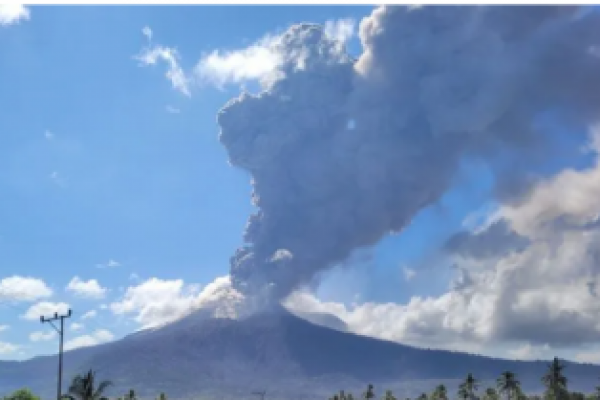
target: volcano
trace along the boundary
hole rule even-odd
[[[356,397],[371,382],[377,390],[394,389],[398,396],[410,397],[433,389],[438,383],[444,383],[452,393],[458,381],[471,372],[485,384],[493,385],[498,375],[505,370],[516,372],[526,391],[542,391],[540,379],[548,363],[542,361],[526,362],[497,359],[457,352],[422,349],[354,334],[320,325],[282,309],[237,320],[212,318],[200,311],[162,328],[141,331],[114,342],[98,346],[79,349],[65,353],[65,387],[73,374],[93,368],[101,379],[110,379],[114,384],[109,395],[117,397],[133,387],[141,398],[154,398],[163,391],[172,399],[205,398],[253,398],[252,392],[266,390],[268,398],[305,399],[322,399],[341,389],[353,391]],[[28,387],[46,398],[54,397],[57,356],[46,356],[18,362],[0,362],[0,395],[21,387]],[[600,373],[600,366],[583,364],[567,363],[567,372],[571,389],[592,391]],[[316,320],[323,321],[325,317],[319,316]]]

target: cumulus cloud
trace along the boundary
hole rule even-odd
[[[272,35],[267,35],[252,45],[246,48],[228,51],[222,51],[216,50],[202,57],[195,68],[195,74],[201,82],[208,82],[220,87],[226,84],[233,83],[238,83],[250,80],[256,80],[261,81],[267,78],[276,71],[277,67],[282,63],[282,57],[278,52],[276,46],[280,38]]]
[[[173,321],[190,312],[196,293],[187,286],[185,284],[183,280],[163,280],[156,278],[152,278],[140,284],[127,288],[125,294],[121,300],[110,305],[110,309],[116,314],[120,315],[127,314],[136,314],[134,319],[145,328],[157,326]]]
[[[18,23],[24,20],[29,20],[30,16],[30,10],[22,4],[14,3],[4,3],[0,5],[0,26],[6,26]]]
[[[428,298],[414,297],[406,304],[365,302],[361,304],[347,305],[336,302],[323,302],[310,293],[302,292],[295,292],[285,300],[284,304],[289,310],[333,314],[345,322],[350,331],[360,334],[422,347],[444,348],[454,350],[476,351],[480,349],[480,341],[475,341],[483,332],[484,327],[479,328],[472,321],[475,311],[467,309],[468,314],[460,314],[452,311],[458,309],[465,312],[464,302],[454,294],[448,293],[438,298]],[[476,318],[480,319],[480,314],[476,314]]]
[[[56,332],[52,331],[38,331],[31,333],[29,336],[30,341],[35,342],[47,341],[52,340],[56,337]]]
[[[148,45],[137,55],[134,58],[138,60],[142,66],[155,65],[160,62],[165,63],[167,67],[166,77],[171,83],[174,89],[189,97],[191,96],[189,80],[179,62],[179,55],[176,49],[159,45],[151,45],[150,40],[152,36],[152,32],[149,27],[145,27],[142,32],[148,39]]]
[[[78,276],[74,276],[69,283],[66,288],[66,290],[71,292],[80,297],[95,299],[101,299],[106,295],[107,289],[101,286],[96,279],[91,279],[87,281],[82,281]]]
[[[34,321],[39,321],[41,316],[48,317],[52,317],[56,313],[62,315],[67,313],[69,309],[69,304],[62,302],[57,303],[44,301],[45,302],[40,302],[33,305],[21,316],[24,319]]]
[[[93,346],[105,343],[112,341],[115,337],[113,333],[104,329],[100,329],[91,334],[79,336],[73,339],[66,341],[64,347],[66,351],[73,350],[79,348]]]
[[[327,21],[324,25],[324,30],[326,35],[342,43],[346,43],[350,39],[355,36],[356,32],[356,20],[349,18],[348,19],[334,20]]]
[[[0,325],[0,332],[1,332],[5,331],[9,329],[9,326],[7,325]]]
[[[226,317],[235,316],[238,311],[236,307],[241,297],[231,287],[229,277],[220,277],[201,290],[199,285],[185,284],[183,280],[164,280],[156,278],[149,279],[136,286],[129,287],[120,301],[115,302],[110,305],[112,312],[118,315],[134,315],[134,320],[146,328],[157,327],[177,320],[200,308],[211,309],[215,317]]]
[[[30,277],[12,276],[0,280],[0,302],[8,301],[9,302],[29,302],[38,300],[44,298],[50,297],[53,293],[43,280]]]
[[[6,342],[4,342],[0,341],[0,355],[4,355],[8,354],[13,353],[19,349],[19,346]]]
[[[95,310],[90,310],[82,315],[81,318],[82,320],[86,320],[95,318],[97,315],[97,311]]]

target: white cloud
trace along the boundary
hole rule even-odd
[[[600,350],[591,351],[587,351],[581,352],[577,354],[576,353],[575,360],[584,363],[599,364],[600,366]]]
[[[324,28],[326,35],[342,43],[346,43],[350,39],[355,36],[356,32],[356,20],[349,18],[346,19],[327,21],[324,26]]]
[[[121,263],[115,260],[111,259],[109,259],[109,261],[105,263],[96,265],[97,268],[114,268],[118,267],[122,265]]]
[[[134,319],[145,327],[152,327],[160,325],[176,320],[191,310],[195,294],[186,287],[183,280],[163,280],[156,278],[152,278],[140,284],[127,288],[124,296],[121,301],[112,303],[110,307],[114,314],[137,314]]]
[[[38,331],[31,333],[29,336],[30,341],[34,342],[47,341],[54,339],[56,336],[56,332],[52,331]]]
[[[83,329],[86,327],[83,324],[75,322],[72,322],[70,326],[70,330],[74,331],[78,331]]]
[[[52,132],[48,131],[45,131],[44,133],[44,137],[48,140],[53,140],[55,136]]]
[[[547,359],[552,356],[550,347],[547,343],[542,346],[534,346],[529,343],[526,343],[514,349],[508,351],[509,356],[515,359],[520,360],[534,360]]]
[[[95,318],[97,315],[97,311],[95,310],[90,310],[82,315],[81,318],[82,320],[86,320]]]
[[[67,341],[64,346],[66,351],[72,350],[78,348],[93,346],[100,344],[109,342],[114,339],[114,335],[108,330],[102,329],[103,330],[98,330],[93,333],[89,335],[83,335]]]
[[[519,358],[537,358],[566,348],[573,356],[581,346],[596,342],[600,331],[600,266],[600,204],[597,200],[600,196],[600,164],[582,171],[566,170],[536,186],[521,203],[501,206],[481,224],[476,223],[471,226],[482,232],[496,228],[489,221],[503,221],[512,232],[525,238],[528,242],[501,253],[494,253],[468,259],[452,256],[457,266],[455,280],[450,290],[438,296],[415,296],[403,304],[390,303],[384,304],[369,302],[351,306],[335,302],[323,302],[310,293],[296,292],[286,301],[286,306],[296,310],[328,312],[338,316],[355,332],[362,334],[420,346],[486,352],[514,343],[526,343],[517,348],[507,349],[509,355]],[[585,358],[584,352],[580,352],[579,359]]]
[[[405,280],[408,281],[412,280],[415,276],[416,275],[416,271],[413,269],[407,267],[403,267],[402,269],[404,274]]]
[[[229,276],[216,277],[217,278],[203,289],[194,301],[194,309],[204,308],[212,310],[215,317],[222,318],[234,318],[245,311],[239,307],[245,305],[243,302],[244,297],[231,286],[231,281]]]
[[[166,76],[174,88],[187,96],[191,96],[189,79],[185,74],[182,68],[179,64],[179,56],[176,49],[158,45],[156,46],[150,46],[150,40],[152,33],[150,29],[144,28],[143,33],[149,40],[149,45],[143,49],[141,53],[133,58],[141,62],[141,66],[155,65],[160,61],[164,62],[167,66],[167,71]]]
[[[103,298],[106,295],[107,289],[103,287],[99,284],[97,280],[93,279],[86,281],[81,280],[80,278],[76,276],[71,280],[66,288],[66,290],[73,292],[75,295],[86,298],[99,299]]]
[[[223,52],[216,50],[207,55],[203,56],[195,68],[195,73],[200,81],[210,83],[220,87],[225,84],[234,83],[238,83],[251,80],[257,80],[262,81],[274,73],[283,61],[282,57],[276,50],[275,46],[280,37],[267,35],[256,43],[246,48]]]
[[[48,317],[52,317],[56,313],[63,315],[67,313],[69,309],[69,304],[61,302],[59,303],[48,302],[44,301],[45,302],[40,302],[33,305],[21,316],[24,319],[34,321],[39,321],[41,316]]]
[[[150,42],[152,39],[152,35],[153,33],[150,27],[146,26],[143,28],[142,29],[142,34],[147,37],[148,41]]]
[[[5,26],[18,23],[23,20],[29,20],[30,16],[30,10],[22,4],[14,3],[5,3],[0,5],[0,26]]]
[[[237,306],[240,302],[241,296],[231,288],[229,276],[218,278],[200,291],[200,286],[195,284],[185,284],[183,280],[163,280],[156,278],[149,279],[136,286],[128,287],[122,299],[110,305],[111,310],[118,315],[134,315],[134,320],[146,328],[161,326],[179,319],[193,311],[200,308],[210,309],[215,317],[234,317],[237,312]]]
[[[351,331],[360,334],[422,347],[444,348],[453,350],[478,351],[480,346],[474,340],[477,336],[477,327],[472,324],[473,312],[462,314],[453,311],[457,307],[462,312],[468,311],[461,307],[461,300],[450,292],[438,298],[428,298],[414,297],[406,304],[367,302],[350,306],[335,302],[323,302],[310,293],[304,292],[296,292],[289,297],[284,304],[293,311],[328,313],[337,316],[345,322]]]
[[[52,290],[42,280],[30,277],[12,276],[0,280],[0,302],[6,301],[13,302],[26,302],[35,301],[44,298],[50,297],[52,294]]]
[[[9,326],[7,325],[0,325],[0,332],[1,332],[5,331],[9,329]]]
[[[226,51],[215,50],[201,57],[194,70],[195,76],[199,81],[209,83],[219,87],[233,83],[237,84],[252,81],[266,82],[277,75],[280,68],[289,58],[298,58],[296,61],[299,67],[303,64],[302,50],[288,56],[283,54],[280,47],[282,36],[268,34],[253,44],[245,48]],[[356,34],[356,22],[352,19],[326,21],[323,28],[326,35],[343,45]]]
[[[18,350],[19,346],[9,343],[0,341],[0,355],[4,355],[12,353]]]

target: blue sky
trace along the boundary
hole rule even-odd
[[[159,46],[178,51],[177,66],[183,71],[191,71],[208,53],[249,47],[267,34],[276,34],[296,22],[354,21],[353,35],[347,35],[349,51],[358,57],[361,51],[355,24],[371,12],[371,7],[33,7],[29,9],[29,17],[0,26],[0,64],[2,117],[0,121],[0,273],[0,319],[0,359],[21,359],[56,351],[56,339],[37,321],[23,317],[41,302],[69,304],[75,312],[66,339],[90,344],[121,337],[144,325],[138,313],[117,313],[111,304],[123,302],[126,291],[155,278],[180,299],[228,273],[228,259],[238,245],[251,207],[249,176],[227,165],[227,155],[217,138],[216,113],[229,99],[239,94],[241,84],[256,88],[256,82],[228,82],[220,87],[209,80],[193,87],[187,95],[164,76],[169,66],[159,58],[155,64],[137,57],[146,47]],[[483,165],[465,161],[457,185],[436,205],[423,211],[401,235],[388,236],[372,251],[374,258],[365,265],[348,269],[336,268],[327,273],[318,291],[321,300],[343,302],[405,303],[415,296],[441,296],[447,291],[454,273],[448,260],[437,256],[445,239],[462,228],[467,216],[490,208],[493,177]],[[37,298],[26,298],[32,281],[8,280],[12,278],[36,279]],[[574,160],[550,164],[552,175]],[[590,159],[575,157],[580,166],[590,166]],[[25,285],[20,292],[14,288],[17,284]],[[140,311],[137,303],[130,309]]]
[[[150,26],[156,41],[175,45],[182,56],[181,67],[190,70],[203,54],[217,49],[242,47],[269,32],[281,30],[293,22],[310,21],[323,22],[341,17],[359,19],[371,10],[364,7],[248,8],[186,7],[33,7],[29,19],[0,29],[2,91],[3,117],[0,122],[0,184],[2,195],[0,242],[2,257],[1,276],[28,276],[42,279],[55,291],[51,301],[71,304],[76,320],[85,312],[98,308],[98,301],[82,300],[64,290],[74,275],[84,280],[94,279],[109,291],[102,302],[107,303],[121,295],[119,288],[131,285],[130,274],[205,284],[228,272],[228,259],[240,242],[246,219],[251,210],[249,177],[227,165],[227,155],[217,139],[216,113],[228,99],[239,94],[239,84],[220,89],[207,85],[189,98],[171,89],[161,66],[142,68],[134,58],[147,43],[141,28]],[[54,350],[55,343],[24,343],[19,339],[44,327],[19,318],[31,304],[6,302],[0,305],[0,322],[11,327],[2,333],[2,340],[27,346],[23,352],[0,357],[28,356]],[[114,322],[109,313],[102,313],[86,326],[109,329],[116,335],[126,334],[132,327]],[[120,266],[97,268],[111,260]]]

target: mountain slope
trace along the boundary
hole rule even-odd
[[[119,394],[132,387],[142,394],[153,396],[164,390],[172,398],[190,398],[203,394],[212,398],[244,398],[252,391],[267,388],[271,398],[322,398],[333,391],[343,388],[357,390],[372,381],[377,387],[396,388],[408,395],[430,389],[440,381],[452,382],[473,371],[481,380],[494,380],[504,369],[516,372],[528,390],[540,389],[539,380],[546,366],[546,362],[520,362],[494,359],[461,353],[420,349],[334,330],[313,324],[284,311],[255,315],[244,320],[210,319],[198,313],[159,329],[140,332],[113,343],[65,353],[65,376],[93,367],[103,379],[111,379],[115,384],[114,394]],[[26,362],[0,362],[0,394],[25,385],[48,397],[55,391],[56,357],[38,357]],[[591,391],[600,373],[600,366],[569,364],[567,373],[574,387]]]

